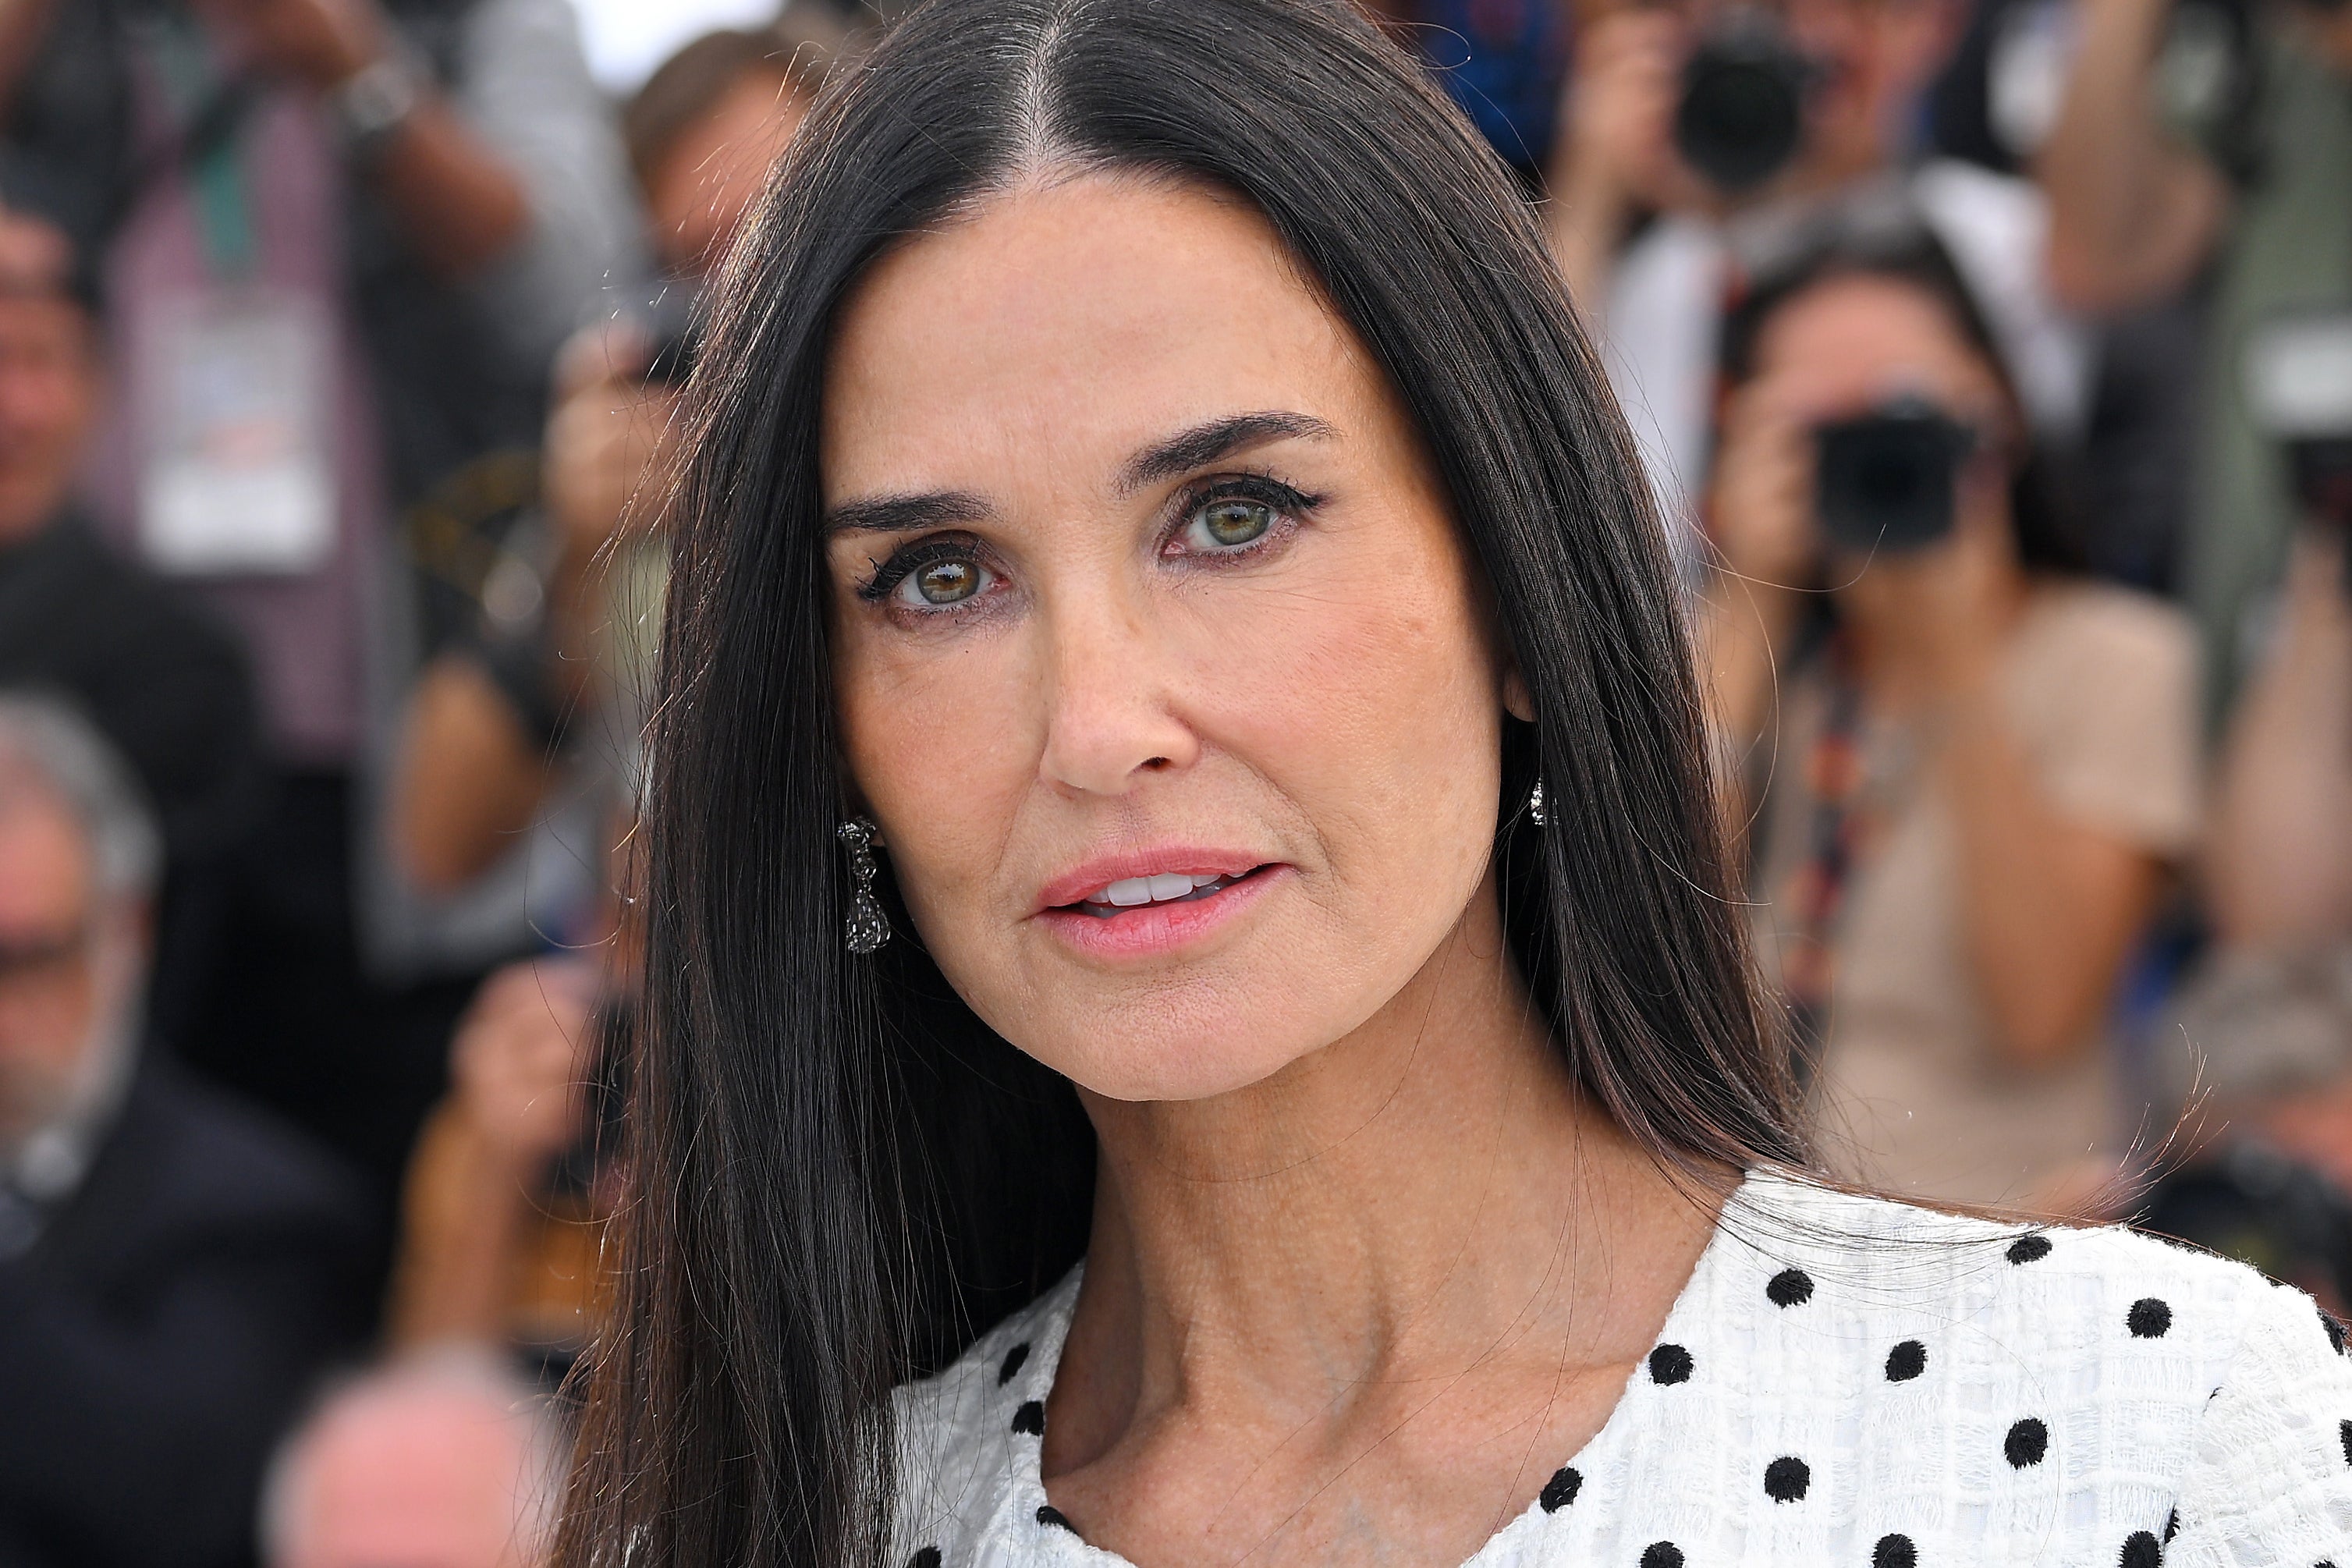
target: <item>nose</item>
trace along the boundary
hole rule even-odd
[[[1197,759],[1200,742],[1172,703],[1174,655],[1134,605],[1112,599],[1052,616],[1045,739],[1040,761],[1040,779],[1049,786],[1073,795],[1123,796],[1145,776],[1181,770]]]

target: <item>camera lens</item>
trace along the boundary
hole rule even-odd
[[[1806,97],[1813,71],[1775,23],[1761,15],[1741,15],[1712,31],[1695,48],[1685,67],[1683,95],[1675,120],[1675,140],[1683,158],[1710,183],[1728,193],[1742,193],[1769,182],[1792,160],[1801,146]]]
[[[1975,442],[1972,429],[1921,400],[1905,398],[1858,418],[1824,425],[1818,429],[1817,510],[1824,533],[1840,547],[1859,552],[1916,550],[1948,535],[1956,517],[1956,482],[1959,466]]]

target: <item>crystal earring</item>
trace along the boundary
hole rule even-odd
[[[877,952],[888,940],[892,930],[872,887],[878,868],[872,849],[877,834],[875,823],[861,816],[840,823],[837,832],[847,851],[854,887],[852,902],[845,931],[846,949],[853,954],[865,957]]]
[[[1534,784],[1528,801],[1527,809],[1529,819],[1539,829],[1547,825],[1543,783],[1539,777]]]

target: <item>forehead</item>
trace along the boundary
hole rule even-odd
[[[1123,175],[1092,174],[1031,185],[991,199],[971,216],[901,247],[873,268],[845,303],[825,375],[824,455],[826,497],[972,482],[971,465],[1007,459],[1110,460],[1173,428],[1247,407],[1315,407],[1328,414],[1380,385],[1369,363],[1255,209],[1195,185]]]
[[[1759,363],[1764,365],[1826,359],[1871,363],[1974,363],[1981,357],[1946,302],[1922,285],[1899,278],[1863,272],[1832,275],[1801,289],[1772,311],[1757,341]]]

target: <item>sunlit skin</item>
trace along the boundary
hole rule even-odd
[[[1712,1205],[1685,1199],[1578,1096],[1505,951],[1489,865],[1505,714],[1528,712],[1427,453],[1384,377],[1246,207],[1191,186],[1103,174],[1034,176],[880,261],[844,306],[825,382],[823,449],[838,701],[849,771],[921,940],[982,1018],[1077,1085],[1102,1147],[1094,1238],[1072,1335],[1049,1405],[1044,1463],[1052,1498],[1090,1540],[1143,1563],[1461,1563],[1602,1424],[1706,1239]],[[1189,901],[1103,916],[1081,907],[1104,880],[1154,870],[1228,877]]]

